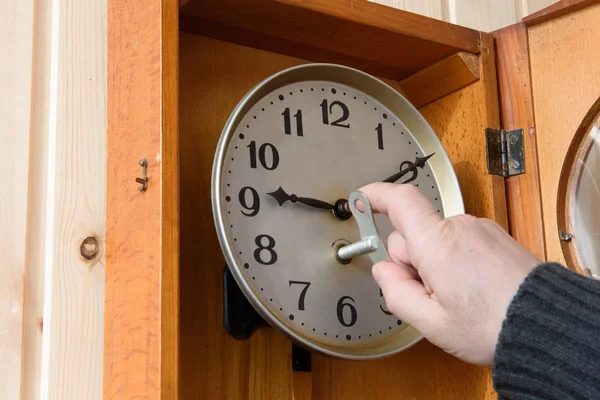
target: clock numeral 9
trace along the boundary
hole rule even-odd
[[[383,313],[389,316],[393,315],[394,314],[387,310],[386,309],[383,305],[380,305],[380,308]],[[383,293],[381,289],[380,290],[380,297],[383,297]]]
[[[348,327],[352,327],[356,323],[357,319],[357,311],[353,304],[349,303],[344,303],[344,301],[348,300],[355,304],[355,300],[349,296],[345,296],[340,298],[337,304],[337,316],[339,321],[343,326]],[[347,307],[350,311],[350,321],[346,322],[344,315],[344,311]]]
[[[270,171],[274,170],[278,167],[279,163],[279,154],[275,146],[269,143],[264,143],[259,147],[258,152],[258,159],[262,167]],[[250,164],[251,168],[256,169],[257,167],[257,146],[255,141],[252,141],[247,147],[250,153]],[[269,149],[271,154],[270,160],[267,160],[267,149]]]
[[[257,247],[254,252],[254,259],[259,263],[263,265],[272,265],[277,262],[278,256],[274,249],[276,242],[271,236],[267,235],[260,235],[255,238],[255,243]],[[263,260],[262,255],[263,257],[264,253],[268,253],[269,258],[267,260]],[[263,245],[264,240],[262,239],[266,239],[267,243],[266,245]]]
[[[242,210],[242,214],[248,217],[253,217],[257,215],[260,209],[260,200],[259,195],[255,189],[251,187],[245,187],[240,190],[238,198],[240,203],[242,207],[249,211],[249,213],[247,213]],[[252,203],[248,205],[247,198],[247,192],[251,192]]]
[[[286,135],[292,135],[290,109],[286,108],[282,114],[284,117],[284,131]],[[296,126],[297,136],[302,137],[303,135],[302,110],[298,110],[294,117],[296,120]]]
[[[298,306],[298,310],[300,311],[304,311],[305,309],[305,299],[307,291],[311,284],[310,282],[294,281],[289,281],[289,286],[296,285],[303,285],[305,286],[302,290],[299,297]]]
[[[383,135],[383,128],[381,123],[379,123],[375,130],[376,130],[378,139],[378,146],[379,150],[384,150]]]
[[[339,101],[335,101],[331,103],[328,108],[328,102],[325,98],[320,106],[322,107],[323,124],[339,127],[346,128],[350,128],[350,124],[340,124],[343,122],[347,121],[350,115],[348,107],[343,103]],[[329,114],[333,115],[333,111],[335,106],[341,109],[342,113],[341,117],[333,122],[329,123]]]

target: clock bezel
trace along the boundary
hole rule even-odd
[[[436,153],[436,157],[432,158],[429,162],[439,189],[441,203],[446,217],[464,213],[463,199],[455,172],[444,148],[436,134],[420,113],[408,100],[389,85],[377,78],[356,69],[336,64],[312,63],[288,68],[270,76],[258,84],[242,98],[230,115],[222,131],[215,154],[212,173],[211,196],[214,221],[219,242],[227,263],[238,285],[246,297],[259,314],[272,326],[277,328],[301,345],[335,357],[361,360],[383,358],[399,353],[413,346],[422,339],[422,335],[413,327],[409,325],[406,329],[394,336],[373,346],[332,346],[304,336],[294,331],[273,316],[268,308],[254,292],[243,276],[242,267],[236,258],[227,235],[221,199],[223,165],[229,144],[239,124],[249,110],[266,95],[283,86],[309,80],[327,81],[348,86],[364,93],[379,102],[402,121],[426,154]]]

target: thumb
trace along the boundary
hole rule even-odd
[[[382,290],[388,310],[401,319],[420,330],[419,325],[423,325],[424,322],[434,320],[440,315],[441,311],[440,305],[432,299],[421,281],[419,281],[413,277],[407,268],[391,262],[384,261],[374,265],[372,272],[374,278]]]

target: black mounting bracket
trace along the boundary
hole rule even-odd
[[[226,331],[234,338],[238,340],[246,340],[252,337],[256,330],[262,327],[268,327],[269,325],[260,315],[250,303],[245,296],[239,287],[228,266],[226,266],[223,275],[223,321]],[[311,372],[311,352],[295,344],[292,344],[292,367],[293,371],[302,372]]]

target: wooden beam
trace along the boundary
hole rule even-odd
[[[24,312],[24,290],[26,281],[28,203],[32,91],[32,72],[34,44],[34,25],[35,2],[3,1],[0,4],[0,38],[4,62],[0,64],[0,119],[2,126],[0,133],[0,158],[2,162],[0,169],[0,185],[3,189],[0,198],[0,303],[1,330],[0,334],[0,392],[3,398],[22,398],[22,355]]]
[[[524,136],[526,173],[506,180],[506,187],[509,215],[510,234],[542,261],[546,258],[540,187],[536,132],[533,109],[533,101],[529,61],[529,53],[527,37],[527,28],[522,24],[517,24],[493,33],[496,39],[497,55],[498,81],[500,96],[502,123],[502,127],[507,130],[524,128]]]
[[[480,79],[479,62],[479,56],[462,52],[453,55],[401,81],[400,86],[402,92],[411,102],[417,109],[467,86],[479,80]]]
[[[523,18],[522,22],[528,27],[542,23],[582,9],[600,3],[600,0],[562,0],[543,9],[524,18]]]
[[[106,279],[104,370],[104,398],[178,399],[179,395],[179,243],[178,90],[178,2],[174,0],[153,0],[149,1],[124,0],[108,3],[108,125],[107,198]],[[146,191],[140,191],[135,179],[143,174],[140,159],[146,159],[149,183]]]
[[[181,9],[180,27],[184,31],[313,61],[337,63],[352,66],[383,77],[399,80],[411,75],[457,52],[479,53],[480,35],[477,31],[363,0],[249,0],[242,2],[234,0],[190,0]]]
[[[542,217],[542,203],[540,191],[540,182],[537,147],[537,137],[533,112],[533,97],[531,89],[531,78],[529,66],[529,51],[527,39],[527,28],[522,24],[516,24],[493,33],[496,40],[498,75],[498,85],[500,89],[500,101],[502,112],[502,127],[507,130],[516,129],[524,129],[525,151],[525,174],[506,179],[506,190],[508,205],[510,232],[513,237],[541,260],[546,259],[546,248],[544,238],[544,227]]]
[[[496,50],[493,36],[488,33],[482,33],[482,44],[484,48],[482,52],[482,69],[486,106],[487,128],[501,129],[499,95],[496,65]],[[507,231],[509,231],[507,203],[505,189],[505,181],[503,177],[499,176],[490,176],[492,184],[493,198],[492,196],[494,220]]]

